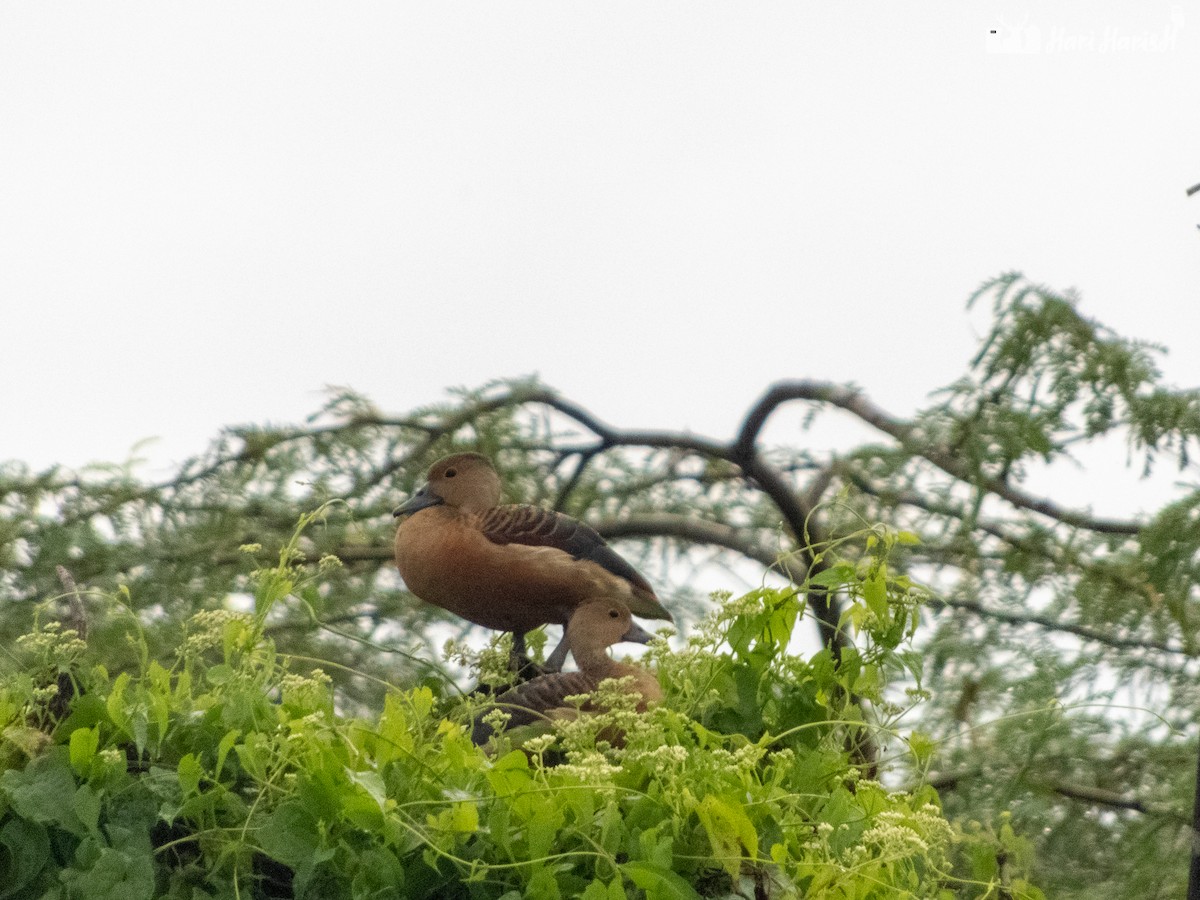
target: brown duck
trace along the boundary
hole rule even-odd
[[[511,713],[507,728],[514,728],[540,721],[576,715],[578,708],[565,702],[565,697],[591,693],[606,679],[633,676],[634,681],[629,690],[639,695],[638,711],[644,711],[648,703],[662,698],[662,690],[656,678],[649,672],[637,666],[618,662],[609,657],[606,648],[621,641],[648,642],[651,636],[633,621],[628,609],[621,601],[599,599],[585,602],[576,609],[567,627],[565,639],[581,671],[540,675],[496,697],[494,706]],[[484,713],[475,718],[471,739],[478,745],[484,745],[493,734],[492,727],[482,721]]]
[[[604,598],[619,600],[639,617],[672,620],[646,579],[617,553],[592,528],[564,514],[529,505],[500,505],[500,479],[488,459],[476,453],[462,453],[443,458],[429,469],[427,483],[393,512],[396,517],[407,516],[396,531],[395,560],[407,587],[417,597],[482,626],[513,633],[515,654],[524,654],[524,633],[545,624],[566,624],[578,605],[587,599]],[[560,670],[568,649],[565,638],[547,661],[549,671]]]

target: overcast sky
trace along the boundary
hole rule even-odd
[[[161,468],[200,451],[223,424],[296,422],[320,405],[325,384],[353,385],[390,413],[440,399],[445,387],[534,373],[613,423],[726,434],[769,381],[792,376],[854,381],[895,414],[910,415],[932,390],[960,376],[989,317],[963,304],[980,281],[1012,268],[1059,289],[1078,288],[1083,310],[1125,334],[1168,345],[1167,376],[1181,386],[1199,386],[1200,199],[1183,193],[1200,175],[1200,4],[1083,2],[757,3],[554,3],[6,3],[0,6],[0,370],[4,393],[0,456],[38,466],[124,459],[139,439],[158,438],[145,452]]]

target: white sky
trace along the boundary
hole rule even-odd
[[[392,413],[442,398],[445,386],[534,373],[616,425],[676,427],[725,436],[768,382],[788,376],[855,381],[892,412],[906,416],[962,371],[989,316],[963,303],[980,281],[1009,269],[1083,296],[1083,309],[1123,333],[1170,346],[1165,368],[1174,383],[1199,386],[1200,199],[1183,193],[1200,175],[1200,4],[1084,2],[756,3],[555,3],[7,3],[0,5],[0,456],[41,466],[124,459],[139,439],[158,437],[146,453],[160,467],[200,451],[223,424],[297,421],[319,405],[324,384],[350,384]]]

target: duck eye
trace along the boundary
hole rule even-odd
[[[445,477],[450,478],[455,477],[457,473],[456,469],[451,468],[446,471]]]
[[[619,618],[619,612],[614,609],[610,609],[609,614],[610,618]]]

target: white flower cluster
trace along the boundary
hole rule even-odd
[[[613,764],[599,751],[572,753],[568,762],[557,767],[556,771],[563,775],[576,778],[583,782],[603,790],[613,790],[612,778],[621,771],[621,767]]]
[[[848,856],[852,865],[884,855],[895,858],[902,858],[914,855],[929,856],[936,860],[941,858],[953,839],[952,827],[935,805],[927,804],[912,812],[895,809],[881,811],[876,815],[872,824],[862,835],[860,843],[849,851]]]
[[[679,768],[688,761],[691,755],[684,746],[663,744],[652,749],[631,751],[628,756],[629,761],[635,763],[647,763],[656,769]]]
[[[286,724],[289,731],[284,740],[295,742],[304,742],[310,740],[313,733],[323,728],[326,724],[325,716],[320,712],[313,712],[299,718],[290,720]]]
[[[511,714],[499,707],[497,707],[484,714],[481,718],[482,723],[491,727],[495,733],[499,734],[504,731],[511,718]]]
[[[330,676],[321,669],[314,669],[306,676],[288,672],[280,677],[280,689],[286,702],[307,708],[324,707],[329,699],[329,688],[332,683]]]
[[[755,744],[746,744],[732,751],[722,748],[714,748],[709,751],[709,756],[724,768],[739,771],[746,773],[755,771],[759,762],[766,753],[766,749]]]
[[[48,622],[37,631],[22,635],[17,638],[17,644],[27,650],[47,660],[68,661],[77,657],[87,649],[87,643],[79,638],[76,629],[61,629],[61,622]]]
[[[873,824],[862,834],[860,850],[873,849],[891,857],[903,857],[913,854],[926,854],[930,850],[927,842],[909,823],[907,814],[897,810],[885,810],[878,813]]]
[[[501,633],[484,649],[477,651],[464,642],[453,638],[447,640],[443,646],[442,657],[445,661],[476,672],[478,680],[482,683],[494,687],[509,684],[513,681],[513,673],[510,668],[511,646],[511,633]]]
[[[343,568],[344,564],[340,558],[332,554],[325,554],[320,559],[318,563],[318,572],[325,573],[331,570]]]
[[[635,710],[641,699],[639,694],[633,692],[636,680],[631,674],[617,678],[609,678],[601,681],[594,694],[595,699],[601,706],[610,711],[627,710]]]
[[[280,679],[280,685],[283,690],[301,690],[307,687],[312,686],[323,688],[328,687],[332,682],[331,677],[321,669],[312,669],[307,676],[289,672],[282,675]]]
[[[186,626],[187,636],[180,650],[181,655],[187,656],[200,654],[208,650],[223,646],[225,626],[230,622],[239,621],[249,625],[253,618],[247,613],[223,609],[197,611],[188,621]]]
[[[553,745],[557,739],[556,735],[551,733],[547,733],[530,738],[523,743],[522,748],[526,753],[539,756]]]
[[[777,750],[771,753],[770,758],[771,763],[777,766],[789,766],[793,764],[796,758],[794,750],[788,746]]]
[[[591,703],[589,714],[582,716],[565,716],[555,719],[555,727],[567,749],[579,752],[595,748],[612,749],[612,745],[661,743],[662,725],[654,709],[644,713],[637,711],[642,696],[631,689],[637,683],[634,675],[613,679],[604,679],[593,693],[564,697],[564,703],[580,707],[587,703]]]
[[[59,689],[57,683],[52,683],[39,687],[35,687],[31,689],[29,695],[31,700],[35,703],[41,705],[47,704],[55,698],[59,693]]]

